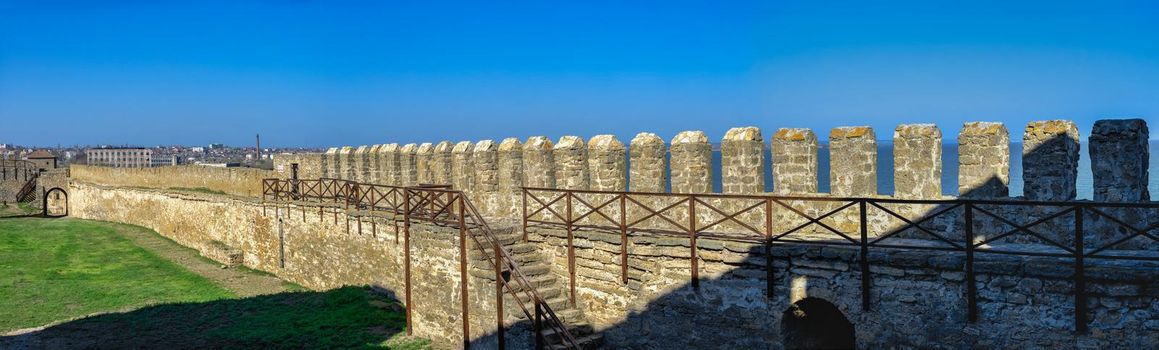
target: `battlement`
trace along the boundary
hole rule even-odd
[[[641,133],[625,144],[611,135],[599,135],[588,140],[575,136],[562,136],[556,143],[544,136],[531,136],[523,143],[509,137],[497,146],[490,140],[414,144],[333,148],[324,153],[279,158],[278,163],[299,162],[303,168],[303,178],[327,177],[395,185],[426,183],[450,184],[479,196],[507,193],[522,186],[582,190],[624,190],[639,192],[711,193],[714,173],[720,174],[724,193],[741,194],[767,193],[800,195],[878,197],[877,177],[877,155],[878,149],[875,129],[864,126],[838,127],[828,132],[830,193],[818,193],[818,137],[812,129],[780,128],[766,141],[760,127],[731,128],[720,140],[720,169],[715,172],[710,140],[702,131],[681,131],[668,143],[655,134]],[[1126,202],[1150,200],[1147,189],[1148,129],[1144,120],[1098,120],[1089,138],[1096,201]],[[1025,199],[1061,201],[1074,200],[1080,146],[1078,126],[1067,120],[1032,121],[1024,128],[1022,165]],[[958,192],[965,198],[1008,198],[1010,175],[1010,138],[1005,124],[989,122],[966,122],[958,136]],[[934,124],[904,124],[892,132],[894,197],[909,199],[944,199],[942,192],[942,132]],[[484,171],[496,169],[484,180],[476,176],[481,165]],[[771,167],[772,187],[766,187],[766,167]],[[481,180],[496,185],[476,186]],[[475,152],[481,143],[487,146]]]

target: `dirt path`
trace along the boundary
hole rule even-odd
[[[192,272],[210,279],[241,297],[279,293],[294,290],[304,290],[300,287],[285,282],[274,276],[263,272],[241,267],[222,268],[223,265],[203,257],[194,249],[185,247],[158,234],[145,228],[112,224],[108,224],[121,235],[131,240],[137,245],[185,268]]]

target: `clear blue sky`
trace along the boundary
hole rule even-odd
[[[965,120],[1005,121],[1018,139],[1027,120],[1059,118],[1076,119],[1085,139],[1095,119],[1137,117],[1159,125],[1159,5],[1137,2],[1093,2],[1038,1],[1025,4],[921,1],[887,6],[835,1],[749,3],[726,1],[693,2],[665,1],[647,5],[625,5],[623,1],[463,3],[444,2],[200,1],[0,1],[0,143],[33,144],[251,144],[255,132],[270,146],[305,146],[492,139],[508,137],[615,134],[625,141],[642,130],[670,138],[680,130],[703,130],[715,141],[731,126],[758,125],[769,135],[777,127],[810,127],[823,136],[835,125],[873,125],[879,138],[889,138],[897,123],[934,122],[952,140]]]

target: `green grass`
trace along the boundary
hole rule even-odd
[[[0,292],[0,310],[5,310],[9,317],[0,317],[0,331],[41,325],[50,322],[100,312],[164,302],[189,301],[207,301],[233,297],[232,293],[199,276],[132,244],[127,238],[122,237],[108,224],[68,219],[54,220],[30,218],[0,220]]]
[[[429,341],[404,337],[405,317],[398,303],[365,287],[348,287],[315,293],[288,282],[283,282],[289,292],[238,299],[232,293],[208,279],[135,245],[118,232],[141,229],[129,225],[70,219],[10,218],[0,220],[0,335],[11,330],[64,322],[27,335],[40,343],[11,343],[27,340],[0,337],[0,348],[66,343],[77,347],[126,348],[358,348],[428,349]],[[245,269],[247,273],[266,273]]]

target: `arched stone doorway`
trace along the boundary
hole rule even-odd
[[[793,303],[783,314],[781,326],[785,349],[853,349],[856,343],[854,327],[837,306],[823,299],[808,297]]]
[[[46,217],[60,217],[67,216],[69,211],[68,202],[68,196],[67,192],[57,186],[45,192],[43,198],[43,215]]]

